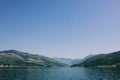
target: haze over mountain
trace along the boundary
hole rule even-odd
[[[81,62],[82,60],[83,59],[78,59],[66,58],[56,58],[58,57],[54,58],[56,60],[62,63],[64,63],[70,66],[74,64],[77,64]]]
[[[48,67],[59,67],[68,66],[65,64],[61,63],[57,61],[52,58],[47,57],[38,55],[37,54],[33,54],[25,52],[21,52],[16,50],[6,50],[4,51],[0,51],[0,65],[3,66],[33,66]]]

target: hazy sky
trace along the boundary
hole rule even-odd
[[[120,0],[0,0],[0,50],[16,49],[17,50],[34,53],[51,57],[63,57],[78,58],[82,58],[90,54],[107,53],[116,51],[120,50]]]

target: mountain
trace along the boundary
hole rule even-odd
[[[77,59],[65,58],[53,58],[56,60],[62,63],[66,64],[70,66],[74,64],[76,64],[82,61],[80,60],[82,59]]]
[[[120,51],[116,51],[118,52],[115,52],[107,54],[101,54],[93,56],[89,58],[78,64],[71,65],[73,66],[71,67],[76,67],[77,66],[82,67],[80,66],[85,67],[120,67]]]
[[[82,59],[81,60],[81,61],[74,64],[73,65],[82,63],[83,62],[86,60],[91,58],[92,57],[96,55],[89,55],[87,56]]]
[[[5,65],[10,66],[34,66],[49,67],[61,67],[68,66],[65,64],[61,63],[57,61],[52,58],[47,57],[38,55],[37,54],[33,54],[25,52],[21,52],[16,50],[7,50],[5,51],[0,51],[0,66],[7,66]]]
[[[80,63],[86,60],[91,58],[92,57],[96,55],[89,55],[85,57],[85,59],[84,57]]]

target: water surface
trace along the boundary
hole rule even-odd
[[[64,67],[60,68],[0,68],[0,80],[120,80],[120,69],[116,68],[73,68],[67,67]]]

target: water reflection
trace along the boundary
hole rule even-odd
[[[118,68],[84,68],[84,73],[86,76],[86,78],[89,78],[91,80],[97,79],[98,80],[120,80],[120,69]]]
[[[11,80],[20,79],[24,77],[24,79],[27,79],[28,70],[27,69],[19,68],[0,68],[0,80]]]
[[[0,80],[120,80],[120,69],[110,68],[0,68]]]

